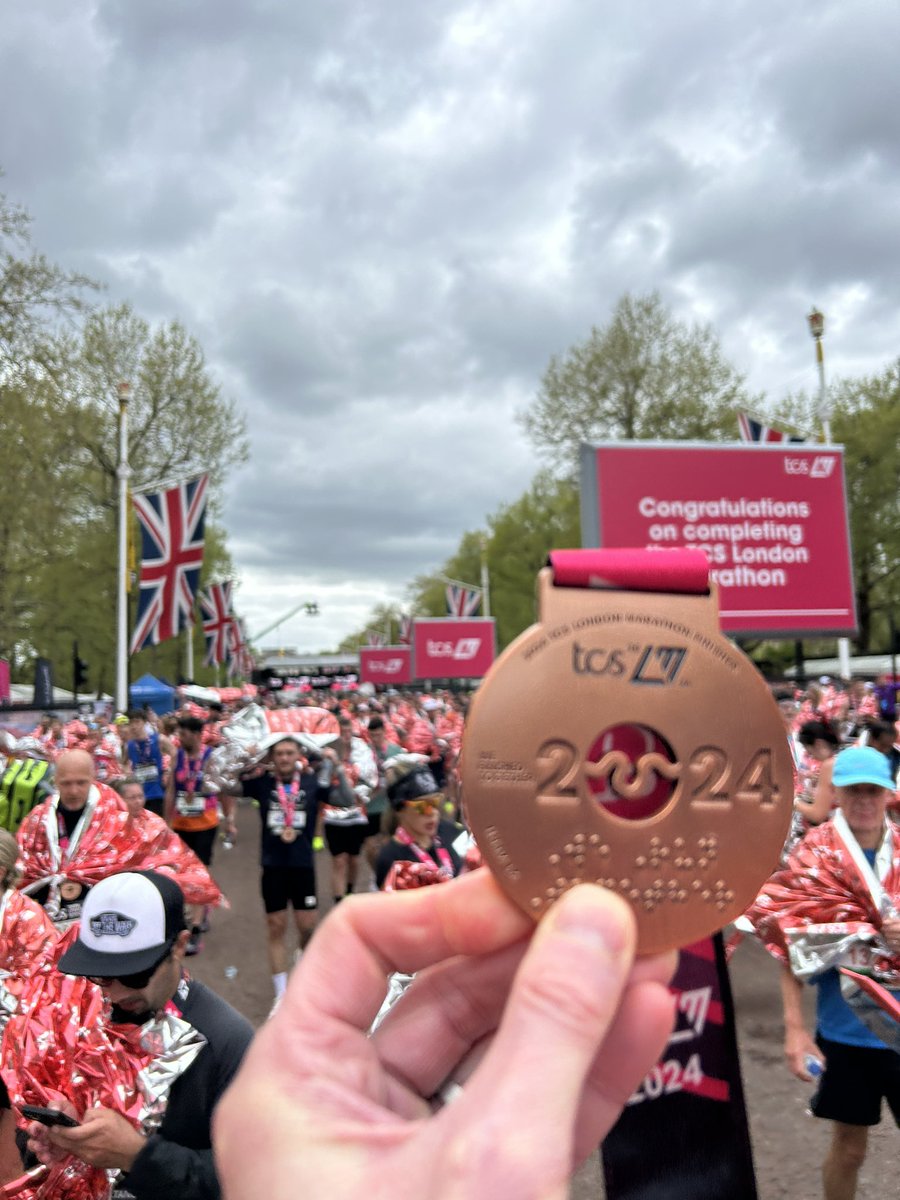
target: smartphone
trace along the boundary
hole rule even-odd
[[[23,1116],[30,1120],[35,1120],[47,1126],[60,1126],[70,1128],[79,1126],[79,1121],[72,1117],[58,1110],[45,1107],[25,1105],[20,1107]]]

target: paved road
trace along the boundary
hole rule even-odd
[[[736,953],[732,966],[742,1060],[756,1161],[760,1200],[813,1200],[820,1195],[819,1170],[829,1136],[825,1124],[805,1115],[809,1092],[782,1067],[780,1012],[776,969],[766,954],[753,943],[745,942]],[[254,810],[242,806],[238,812],[239,842],[230,852],[217,847],[214,872],[233,905],[229,911],[216,913],[202,953],[190,962],[193,973],[218,991],[257,1025],[265,1020],[273,998],[266,960],[264,918],[258,891],[258,817]],[[859,1189],[860,1200],[897,1195],[897,1134],[888,1113],[883,1124],[873,1132],[870,1154]],[[604,1195],[597,1160],[587,1163],[573,1185],[572,1200],[593,1200]],[[323,854],[320,869],[320,903],[324,910],[331,903],[328,853]],[[236,978],[228,979],[224,971],[231,966],[238,968]],[[673,1200],[704,1200],[700,1197],[673,1196]]]

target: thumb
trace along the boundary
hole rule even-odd
[[[634,958],[637,931],[630,908],[614,894],[592,885],[582,885],[565,894],[543,918],[515,977],[500,1028],[484,1060],[449,1115],[463,1119],[467,1110],[480,1116],[480,1124],[489,1130],[492,1143],[487,1154],[489,1175],[496,1173],[499,1195],[538,1196],[566,1195],[576,1123],[586,1078],[617,1012]],[[508,1190],[510,1177],[518,1184],[515,1191]]]

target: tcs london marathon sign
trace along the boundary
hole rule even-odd
[[[621,442],[582,446],[581,477],[582,542],[585,547],[702,548],[710,562],[710,575],[718,585],[721,626],[724,633],[792,637],[853,634],[856,622],[842,448],[816,445]]]

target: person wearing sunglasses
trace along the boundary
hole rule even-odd
[[[392,837],[380,850],[375,865],[376,882],[379,889],[383,888],[394,863],[403,861],[426,864],[446,878],[453,878],[460,873],[462,862],[453,845],[458,829],[450,823],[441,820],[442,796],[426,759],[421,755],[403,754],[394,756],[386,766],[386,773],[388,798],[395,813],[396,827]]]
[[[123,1172],[122,1186],[137,1200],[169,1196],[184,1200],[211,1200],[220,1194],[211,1147],[212,1112],[238,1068],[252,1037],[252,1026],[225,1001],[182,970],[189,933],[185,921],[183,892],[170,876],[148,870],[115,874],[95,885],[84,904],[78,935],[59,960],[58,967],[64,974],[86,977],[100,987],[112,1007],[108,1019],[114,1024],[144,1024],[162,1012],[173,1013],[192,1026],[205,1042],[197,1056],[172,1083],[161,1124],[156,1132],[144,1133],[113,1108],[98,1106],[79,1114],[71,1104],[53,1104],[81,1122],[76,1128],[49,1127],[30,1122],[28,1148],[44,1163],[66,1152],[95,1167]]]

